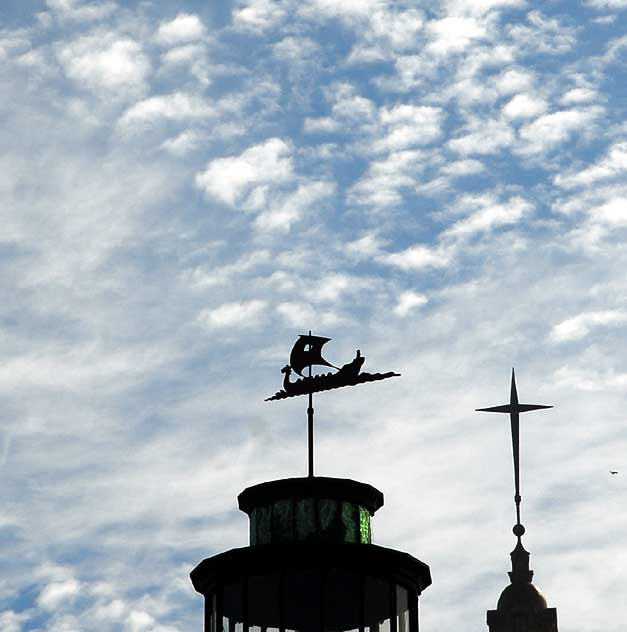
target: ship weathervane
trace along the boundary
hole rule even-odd
[[[280,371],[284,374],[283,388],[264,401],[274,401],[301,395],[309,395],[308,416],[309,476],[313,476],[313,393],[385,379],[401,375],[395,372],[375,373],[360,372],[365,360],[358,349],[354,359],[338,368],[326,360],[322,355],[322,347],[332,339],[313,335],[311,331],[306,335],[300,335],[294,345],[290,354],[290,363]],[[335,369],[335,372],[312,375],[312,366],[323,366]],[[292,382],[291,377],[293,371],[301,378]],[[302,374],[307,367],[307,375]]]

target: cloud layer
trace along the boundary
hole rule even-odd
[[[35,13],[12,2],[0,35],[2,151],[0,159],[1,348],[0,504],[0,628],[9,632],[181,632],[202,626],[202,599],[192,591],[187,573],[203,558],[247,542],[246,518],[236,510],[235,497],[246,485],[305,472],[305,411],[300,401],[263,403],[279,386],[293,340],[308,329],[333,338],[328,356],[339,365],[362,349],[368,370],[402,372],[402,379],[319,396],[317,403],[317,472],[372,482],[386,494],[386,505],[375,520],[376,542],[405,550],[430,564],[435,582],[421,599],[423,629],[479,630],[506,583],[514,522],[508,423],[472,410],[506,402],[512,365],[516,366],[521,399],[556,405],[553,410],[525,416],[522,430],[523,514],[536,580],[559,613],[560,631],[622,632],[627,610],[618,587],[626,585],[624,493],[626,346],[627,133],[622,76],[627,52],[623,0],[558,1],[536,8],[524,0],[413,2],[389,0],[237,0],[232,3],[139,3],[45,0]]]

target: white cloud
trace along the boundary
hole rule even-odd
[[[411,7],[406,10],[398,11],[377,10],[371,13],[368,23],[370,31],[365,36],[370,39],[379,40],[394,50],[402,50],[415,47],[417,37],[424,25],[424,15],[418,10]]]
[[[379,260],[383,263],[405,270],[419,270],[431,267],[435,268],[439,268],[448,266],[452,259],[452,251],[441,248],[431,248],[421,244],[417,244],[399,252],[380,256]]]
[[[377,111],[375,104],[369,99],[358,94],[355,88],[352,84],[345,82],[338,82],[330,86],[326,91],[327,99],[332,105],[332,114],[334,118],[354,125],[362,125],[371,121],[375,118]]]
[[[418,106],[403,104],[388,108],[383,108],[380,112],[380,120],[385,129],[384,137],[374,143],[374,150],[378,152],[385,151],[396,151],[417,145],[428,144],[436,140],[441,135],[441,127],[442,111],[438,108],[426,106]]]
[[[408,290],[401,293],[398,299],[397,305],[394,308],[394,313],[400,317],[406,317],[417,307],[421,306],[427,303],[428,301],[427,297],[423,294],[410,290]]]
[[[559,323],[552,328],[551,337],[554,341],[559,342],[578,340],[587,336],[591,330],[599,327],[620,325],[627,322],[627,312],[623,310],[605,310],[601,311],[595,311],[583,312],[574,317],[568,319]]]
[[[426,30],[432,40],[427,46],[427,50],[435,55],[442,56],[462,51],[468,47],[477,40],[484,39],[487,35],[487,31],[480,21],[472,17],[449,16],[438,20],[432,20],[426,24]]]
[[[162,66],[159,73],[172,76],[176,73],[179,75],[182,67],[187,67],[192,75],[204,86],[210,85],[212,71],[215,72],[219,69],[212,67],[208,60],[207,49],[204,43],[191,43],[172,47],[163,52],[161,56]]]
[[[197,95],[178,92],[171,94],[153,96],[138,102],[126,110],[120,119],[119,124],[126,129],[163,119],[181,121],[210,118],[215,115],[215,109],[204,99]]]
[[[416,270],[446,267],[453,262],[467,240],[475,235],[492,231],[502,227],[519,223],[523,217],[533,211],[533,206],[528,200],[515,196],[500,204],[492,195],[467,195],[458,199],[449,212],[453,214],[468,213],[466,217],[452,224],[440,234],[438,244],[432,246],[424,244],[416,244],[402,251],[378,256],[377,260],[382,263],[394,266],[404,270]]]
[[[614,14],[610,14],[610,15],[599,16],[599,17],[593,19],[592,22],[596,24],[605,25],[611,24],[615,22],[618,15]]]
[[[293,169],[290,145],[279,138],[271,138],[261,143],[250,147],[238,156],[219,158],[209,162],[205,170],[196,175],[196,186],[210,196],[214,197],[227,204],[233,206],[252,190],[253,186],[279,184],[291,180],[293,176]]]
[[[527,94],[516,94],[503,108],[503,112],[506,117],[510,119],[534,118],[547,110],[547,102],[542,98]]]
[[[161,147],[168,152],[175,156],[182,157],[198,148],[201,144],[203,140],[203,136],[195,130],[185,130],[175,137],[168,139],[162,143]]]
[[[612,63],[616,61],[627,47],[627,35],[624,35],[610,39],[606,47],[606,52],[600,60],[605,63]]]
[[[460,237],[467,237],[477,233],[486,232],[500,227],[517,223],[527,214],[533,209],[532,203],[520,197],[512,197],[505,203],[489,203],[485,205],[482,204],[480,209],[463,219],[455,223],[445,231],[445,236]]]
[[[147,632],[151,629],[154,629],[155,619],[150,615],[143,611],[135,611],[130,612],[127,619],[127,623],[129,632]]]
[[[473,0],[471,3],[466,0],[446,0],[445,5],[447,9],[448,13],[456,15],[467,15],[482,16],[488,12],[512,8],[520,8],[526,6],[526,0]]]
[[[175,18],[160,25],[155,37],[157,42],[165,46],[170,46],[195,41],[203,38],[206,34],[206,30],[200,18],[196,15],[192,14],[180,13]]]
[[[271,255],[269,250],[254,250],[241,257],[233,263],[226,264],[219,266],[214,265],[209,268],[202,266],[197,266],[184,272],[183,277],[190,286],[196,289],[217,286],[235,282],[245,274],[271,261]]]
[[[509,68],[501,73],[495,80],[496,86],[500,94],[505,95],[526,91],[532,88],[535,81],[535,76],[529,69],[519,68]]]
[[[554,379],[557,386],[569,388],[578,391],[600,392],[603,391],[624,391],[627,387],[627,373],[618,373],[614,370],[600,370],[588,367],[584,369],[567,366],[558,368],[554,373]]]
[[[247,301],[225,303],[216,308],[207,308],[202,310],[198,316],[198,321],[210,329],[220,329],[233,327],[237,328],[248,327],[259,325],[262,316],[267,307],[266,301],[255,299]]]
[[[126,37],[120,37],[113,33],[104,33],[83,36],[58,48],[57,55],[68,77],[76,82],[80,87],[84,86],[98,93],[105,92],[108,98],[125,98],[143,93],[146,88],[146,80],[151,70],[149,59],[138,42]]]
[[[123,619],[125,613],[127,608],[126,603],[120,599],[116,599],[103,604],[99,604],[95,609],[93,614],[94,618],[108,621],[117,622]]]
[[[312,19],[329,18],[340,18],[352,23],[356,20],[362,20],[367,18],[386,5],[382,0],[345,0],[341,3],[334,0],[311,0],[309,3],[299,3],[298,11],[301,15]]]
[[[576,28],[564,25],[558,18],[551,18],[544,15],[538,10],[532,10],[527,15],[528,24],[516,24],[508,28],[509,33],[520,49],[531,51],[535,54],[541,53],[556,54],[562,54],[572,49],[576,43]]]
[[[304,323],[310,323],[314,322],[320,326],[325,327],[337,327],[342,321],[342,317],[332,310],[321,310],[319,306],[315,308],[309,303],[294,301],[281,302],[277,307],[277,312],[283,319],[288,326],[295,328],[302,328]]]
[[[521,128],[520,135],[525,144],[519,151],[530,154],[539,153],[549,150],[566,141],[579,132],[585,131],[602,113],[602,108],[592,107],[585,109],[563,110],[544,115]]]
[[[0,612],[0,629],[4,632],[21,632],[23,623],[27,622],[30,617],[28,613],[17,613],[10,610]]]
[[[611,226],[623,226],[627,225],[627,197],[616,197],[611,199],[599,206],[591,208],[589,212],[591,220],[595,223],[599,223]]]
[[[282,0],[240,0],[233,11],[232,16],[234,26],[239,29],[250,30],[260,33],[277,25],[282,21],[287,12],[287,3]]]
[[[418,175],[425,167],[425,154],[418,150],[407,150],[391,153],[382,159],[371,162],[366,172],[356,184],[349,190],[349,200],[358,203],[381,207],[393,206],[402,202],[402,189],[408,189],[416,185],[416,179]]]
[[[619,142],[612,145],[605,156],[595,164],[585,169],[579,170],[566,174],[558,174],[554,179],[554,183],[558,186],[564,188],[572,188],[580,186],[588,186],[596,182],[622,176],[627,170],[627,142]]]
[[[37,598],[37,602],[39,606],[47,610],[55,610],[59,608],[63,602],[73,599],[80,591],[80,584],[75,578],[71,578],[64,581],[56,582],[51,582],[45,587]]]
[[[463,136],[450,140],[448,146],[454,151],[462,155],[483,154],[497,153],[503,149],[513,145],[515,137],[512,129],[506,122],[495,120],[487,121],[473,121],[473,131]]]
[[[386,242],[373,233],[367,233],[356,240],[345,243],[344,246],[346,252],[349,256],[358,260],[368,259],[380,254],[382,249]]]
[[[284,233],[289,232],[292,224],[300,219],[314,204],[319,205],[326,198],[332,195],[335,190],[335,183],[326,181],[314,181],[300,185],[295,191],[285,195],[280,199],[273,200],[269,209],[259,214],[255,221],[255,227],[262,232],[277,232]]]
[[[171,47],[162,54],[162,60],[164,64],[171,66],[176,66],[180,64],[189,64],[200,57],[204,56],[206,52],[204,45],[196,43],[194,43]]]
[[[13,32],[4,32],[0,34],[0,59],[2,59],[16,55],[27,54],[33,45],[27,33],[21,30]]]
[[[620,9],[627,8],[627,0],[586,0],[586,4],[593,7],[597,9]]]
[[[309,134],[322,133],[330,133],[338,131],[342,129],[340,122],[330,117],[324,117],[314,118],[306,117],[304,123],[304,132]]]
[[[290,326],[297,327],[301,327],[305,323],[310,323],[316,321],[315,312],[312,306],[306,303],[290,301],[280,303],[277,307],[277,311]]]
[[[449,162],[447,162],[440,170],[442,174],[454,177],[459,177],[476,174],[485,171],[485,166],[481,161],[473,159],[465,159]]]
[[[384,90],[390,90],[394,93],[403,92],[408,92],[416,87],[421,85],[436,72],[437,65],[437,60],[426,54],[397,54],[393,60],[397,75],[391,78],[385,77],[376,77],[372,82],[379,86]]]
[[[116,10],[117,6],[113,1],[103,0],[86,4],[79,0],[46,0],[46,6],[60,18],[75,21],[83,21],[87,22],[94,21],[110,16]]]
[[[560,100],[560,103],[564,105],[570,105],[594,101],[598,99],[598,93],[593,89],[580,87],[572,89],[565,93]]]
[[[395,59],[399,52],[415,49],[425,22],[422,12],[413,8],[408,8],[404,10],[391,10],[382,5],[359,21],[355,21],[354,28],[357,40],[346,61],[347,64],[369,63],[378,61]]]

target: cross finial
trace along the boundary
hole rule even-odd
[[[512,367],[510,396],[510,400],[509,404],[487,408],[475,409],[479,412],[486,412],[509,413],[510,419],[514,468],[515,494],[514,498],[516,509],[516,516],[517,522],[513,529],[514,534],[517,536],[519,544],[521,541],[521,536],[525,533],[525,529],[521,522],[520,513],[520,505],[521,501],[520,488],[519,445],[519,413],[524,412],[541,409],[552,408],[552,406],[531,404],[520,404],[518,398],[514,370]]]

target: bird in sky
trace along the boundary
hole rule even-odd
[[[610,470],[610,474],[614,475],[619,473],[617,472],[619,471],[612,470]]]

